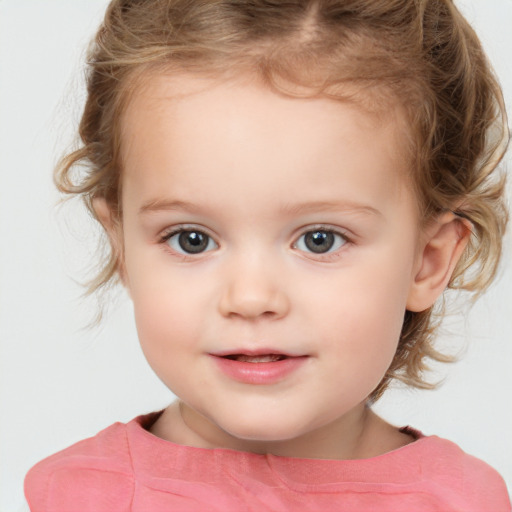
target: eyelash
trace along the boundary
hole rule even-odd
[[[295,250],[302,238],[309,234],[317,232],[321,232],[334,235],[334,237],[338,237],[338,243],[340,243],[339,239],[341,239],[341,245],[332,252],[330,247],[328,251],[315,253],[314,251],[310,251],[298,249],[302,253],[308,254],[317,259],[325,261],[330,261],[339,257],[339,253],[345,245],[353,243],[350,237],[343,231],[324,225],[316,225],[312,226],[308,226],[307,230],[303,231],[292,245]],[[159,239],[159,243],[167,245],[170,251],[186,260],[195,260],[197,256],[213,251],[211,249],[202,251],[195,253],[188,253],[179,251],[169,246],[168,242],[176,235],[187,232],[202,234],[208,238],[207,249],[212,241],[218,249],[218,245],[214,238],[202,229],[197,228],[194,226],[187,226],[186,225],[176,227],[169,231],[163,233]]]

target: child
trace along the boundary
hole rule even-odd
[[[82,147],[64,159],[55,176],[61,191],[82,196],[109,236],[112,255],[93,285],[97,289],[119,278],[133,301],[140,342],[151,367],[179,399],[164,410],[115,425],[37,464],[26,477],[25,491],[32,511],[374,510],[378,511],[511,510],[506,488],[497,472],[448,441],[407,428],[396,429],[378,417],[370,408],[394,378],[421,388],[427,359],[444,360],[434,347],[434,305],[447,286],[482,293],[496,272],[506,220],[503,179],[496,170],[508,138],[501,93],[472,30],[449,0],[293,0],[289,2],[218,0],[112,0],[91,51],[87,101],[80,128]],[[77,164],[86,164],[87,172],[77,178],[72,173]]]

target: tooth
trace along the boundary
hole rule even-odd
[[[275,354],[264,355],[258,356],[250,356],[242,354],[241,355],[237,355],[236,360],[243,362],[256,363],[275,362],[281,360],[282,356]]]

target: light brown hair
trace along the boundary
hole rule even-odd
[[[472,222],[474,232],[448,286],[481,294],[495,277],[507,216],[504,200],[504,175],[497,170],[509,140],[502,95],[475,33],[450,0],[112,0],[89,52],[87,81],[88,95],[79,130],[81,147],[63,158],[54,174],[58,189],[67,194],[80,195],[93,215],[92,200],[97,197],[104,197],[120,223],[123,206],[119,202],[122,176],[120,157],[120,120],[131,95],[151,72],[187,72],[221,77],[243,73],[254,73],[270,87],[286,92],[286,84],[300,85],[314,95],[345,99],[343,90],[370,91],[378,101],[399,103],[407,113],[410,137],[403,142],[411,152],[411,175],[424,223],[447,209]],[[384,379],[370,398],[377,399],[394,377],[416,387],[429,387],[423,376],[428,360],[449,360],[434,348],[434,332],[442,311],[431,308],[420,313],[405,311],[404,323],[396,355]],[[91,286],[90,292],[113,282],[119,270],[119,256],[114,250]],[[74,175],[77,164],[83,171]]]

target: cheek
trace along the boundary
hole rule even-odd
[[[341,393],[349,398],[356,396],[362,401],[378,386],[392,362],[396,352],[403,321],[403,309],[395,306],[386,294],[362,294],[359,298],[357,293],[341,302],[338,309],[331,312],[338,320],[333,327],[330,338],[332,344],[330,352],[330,359],[331,371],[339,380]]]
[[[165,290],[161,290],[160,284],[158,288],[139,289],[131,294],[134,306],[135,318],[141,344],[154,343],[167,346],[176,345],[181,340],[194,337],[194,332],[199,328],[200,321],[195,309],[190,306],[193,301],[193,297],[188,298],[186,293],[170,293]]]
[[[179,395],[184,393],[183,387],[188,381],[188,374],[196,361],[197,355],[201,353],[200,333],[201,329],[197,313],[189,305],[186,294],[176,293],[167,293],[164,285],[160,282],[157,287],[145,289],[140,288],[132,295],[137,331],[141,348],[148,363],[160,380],[174,393]]]
[[[202,317],[199,304],[204,301],[203,290],[199,288],[178,269],[171,270],[168,266],[159,264],[154,261],[145,262],[141,259],[133,258],[127,261],[127,270],[129,277],[130,293],[134,307],[134,312],[140,343],[147,357],[160,357],[167,358],[178,350],[186,343],[188,347],[193,347],[196,343],[201,327]]]
[[[375,380],[380,381],[380,376],[386,371],[394,356],[402,327],[410,281],[408,278],[410,263],[403,260],[397,261],[391,257],[386,258],[386,254],[381,254],[376,259],[367,261],[367,265],[361,265],[360,270],[355,268],[343,273],[317,289],[315,304],[315,318],[311,318],[309,323],[321,328],[324,339],[329,340],[330,350],[338,361],[348,361],[347,367],[357,381],[362,374],[369,375],[375,374]],[[328,295],[321,290],[329,289]]]

